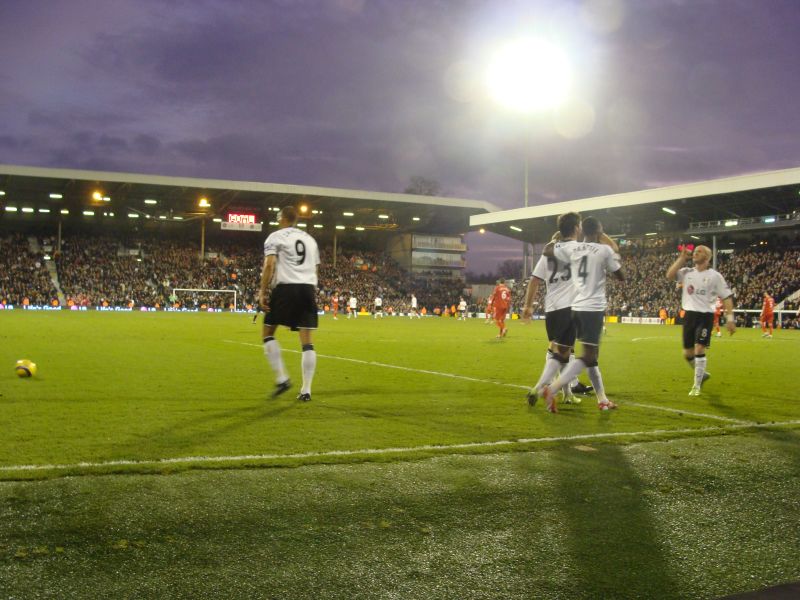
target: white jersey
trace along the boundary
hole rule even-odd
[[[467,306],[466,301],[462,300],[459,303],[458,307],[458,311],[464,312],[465,311],[466,311]]]
[[[411,307],[414,309],[416,309],[418,305],[417,304],[417,298],[414,296],[412,296],[411,299]]]
[[[320,262],[319,251],[316,241],[307,233],[297,228],[287,227],[274,232],[268,236],[264,243],[264,257],[276,255],[276,270],[271,284],[309,284],[317,287],[317,266]]]
[[[534,268],[533,275],[545,282],[546,291],[545,296],[545,313],[571,307],[577,291],[571,280],[571,271],[570,264],[542,255]]]
[[[376,297],[374,301],[374,306],[379,308],[382,307],[382,298],[380,297]]]
[[[706,313],[715,313],[715,305],[718,297],[724,300],[732,295],[731,290],[721,274],[712,268],[699,271],[694,267],[684,267],[677,272],[677,281],[682,284],[682,308],[687,311],[692,311]]]
[[[571,270],[571,279],[576,290],[576,294],[572,304],[572,309],[577,311],[596,312],[604,311],[607,305],[605,283],[606,285],[606,274],[618,271],[621,267],[619,255],[608,245],[591,242],[579,242],[570,240],[565,242],[556,243],[554,249],[555,258],[562,262],[569,263]]]
[[[349,307],[354,310],[357,308],[357,299],[355,296],[351,296],[349,300]]]

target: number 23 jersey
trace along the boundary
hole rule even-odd
[[[577,291],[572,281],[570,264],[542,255],[534,268],[533,275],[544,282],[546,287],[545,302],[545,313],[571,307]]]
[[[273,284],[309,284],[316,287],[318,282],[317,275],[317,266],[320,262],[319,251],[316,241],[307,233],[295,227],[287,227],[274,232],[268,236],[264,243],[264,256],[276,255],[276,266]]]

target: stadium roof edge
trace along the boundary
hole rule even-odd
[[[106,181],[118,183],[170,186],[203,189],[213,189],[293,195],[313,197],[331,197],[392,203],[397,202],[445,207],[468,208],[490,212],[498,212],[498,207],[486,201],[435,196],[430,196],[336,188],[215,179],[180,177],[101,171],[38,167],[0,164],[0,175],[91,181]]]
[[[586,212],[681,200],[698,199],[703,197],[791,185],[800,185],[800,168],[789,169],[755,173],[704,181],[589,198],[552,203],[470,216],[470,226],[474,227],[556,216],[568,211]]]

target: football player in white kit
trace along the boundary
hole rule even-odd
[[[279,214],[279,229],[268,236],[264,244],[264,262],[262,267],[259,303],[265,313],[263,331],[264,353],[276,377],[276,383],[272,398],[281,395],[292,386],[284,364],[280,345],[273,335],[279,325],[289,326],[292,331],[298,331],[302,348],[301,360],[302,376],[302,386],[297,399],[303,401],[311,401],[311,384],[314,376],[317,356],[312,341],[312,332],[318,325],[316,294],[318,279],[317,271],[320,260],[317,242],[304,231],[295,227],[298,217],[296,209],[292,206],[282,208]]]
[[[418,309],[418,302],[416,296],[412,292],[411,299],[411,311],[409,315],[410,318],[415,318],[413,317],[421,318]]]
[[[378,317],[383,318],[382,299],[379,293],[374,300],[374,306],[373,319]]]
[[[577,290],[571,306],[572,318],[576,328],[576,338],[582,342],[582,355],[564,369],[558,379],[551,385],[546,385],[541,389],[549,412],[557,412],[554,395],[563,387],[586,368],[598,400],[598,408],[603,411],[616,408],[616,404],[606,397],[601,374],[598,365],[599,348],[606,305],[606,274],[610,273],[619,280],[624,280],[617,246],[602,230],[602,226],[596,218],[588,217],[582,221],[583,242],[572,240],[561,242],[551,242],[544,248],[544,254],[570,265],[573,284]]]
[[[348,306],[349,306],[348,319],[353,318],[357,318],[358,312],[358,304],[357,299],[354,294],[351,293]]]
[[[706,371],[707,360],[706,351],[710,347],[716,299],[721,297],[726,317],[726,328],[731,335],[735,332],[736,327],[733,310],[732,292],[721,274],[709,266],[711,258],[711,251],[707,246],[699,245],[692,251],[684,245],[678,258],[668,269],[666,275],[667,279],[682,284],[682,307],[685,312],[683,326],[683,339],[684,357],[694,370],[693,385],[689,392],[689,396],[699,396],[703,384],[710,376]],[[695,266],[690,268],[685,266],[691,255]]]
[[[463,297],[461,297],[457,308],[458,312],[458,320],[466,320],[467,303]]]
[[[576,336],[575,324],[572,319],[571,306],[577,290],[573,284],[570,264],[562,262],[553,257],[542,255],[536,265],[526,291],[522,319],[528,322],[531,318],[533,313],[533,302],[537,294],[540,283],[544,282],[546,287],[545,302],[545,324],[549,343],[545,365],[538,381],[527,395],[529,405],[534,406],[543,387],[552,381],[557,374],[566,367],[569,361],[574,359],[572,352]],[[571,212],[560,216],[558,220],[560,241],[574,240],[580,233],[580,217],[578,213]],[[573,395],[571,386],[578,384],[576,380],[564,387],[564,403],[580,403],[580,399]]]

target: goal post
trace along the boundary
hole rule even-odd
[[[175,298],[177,298],[179,292],[199,293],[203,293],[207,294],[212,293],[233,294],[233,311],[237,310],[238,306],[238,291],[234,289],[219,289],[197,288],[173,288],[172,293]]]

